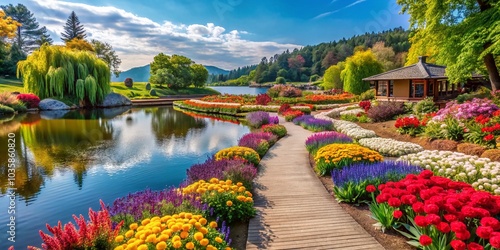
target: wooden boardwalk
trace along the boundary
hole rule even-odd
[[[345,211],[341,207],[326,190],[311,168],[309,162],[308,154],[304,145],[305,140],[312,133],[292,123],[280,121],[286,126],[289,135],[279,140],[261,161],[259,177],[255,181],[254,199],[255,205],[258,210],[257,216],[250,220],[247,244],[247,249],[363,249],[385,249],[371,236]]]

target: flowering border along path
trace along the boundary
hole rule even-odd
[[[385,249],[371,236],[346,212],[342,208],[326,190],[310,166],[308,153],[302,143],[313,133],[291,123],[282,121],[288,131],[288,135],[277,142],[260,162],[260,171],[259,176],[254,182],[254,204],[258,211],[257,215],[250,220],[247,245],[247,249],[375,249]]]

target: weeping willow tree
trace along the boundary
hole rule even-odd
[[[37,94],[40,98],[72,96],[77,98],[81,102],[87,103],[93,106],[102,102],[104,98],[110,91],[110,70],[106,63],[97,57],[92,52],[71,50],[61,46],[57,46],[43,45],[40,49],[35,51],[25,60],[18,62],[17,74],[18,78],[22,77],[25,91]]]

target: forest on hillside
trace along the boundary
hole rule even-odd
[[[344,38],[340,40],[314,45],[310,45],[291,51],[287,50],[281,54],[277,54],[262,58],[259,64],[242,67],[232,70],[226,75],[211,75],[209,78],[209,83],[224,82],[228,85],[246,85],[250,82],[262,83],[269,82],[274,82],[278,77],[282,77],[288,82],[306,82],[324,75],[325,71],[331,66],[344,61],[355,53],[356,50],[361,50],[375,47],[379,49],[379,54],[375,53],[379,60],[386,60],[386,62],[380,62],[385,66],[384,69],[388,70],[399,67],[404,65],[408,51],[410,47],[409,36],[410,32],[401,27],[377,33],[372,32],[354,36],[348,39]]]

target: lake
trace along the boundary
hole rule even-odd
[[[0,122],[0,221],[0,249],[7,249],[9,245],[14,245],[18,249],[26,249],[27,245],[40,246],[41,241],[38,230],[46,231],[45,223],[55,226],[60,219],[63,224],[72,221],[72,214],[82,214],[88,219],[88,209],[99,210],[99,199],[110,205],[115,199],[147,188],[158,190],[178,185],[186,178],[186,171],[191,165],[202,162],[221,149],[236,145],[239,138],[250,130],[246,126],[203,117],[193,116],[175,110],[171,107],[132,108],[123,108],[88,111],[83,110],[64,113],[53,112],[38,114],[24,114]],[[16,189],[16,244],[7,241],[7,231],[9,199],[8,194],[7,154],[8,148],[7,138],[9,134],[15,138],[16,160],[16,178],[13,184]]]
[[[269,88],[253,88],[246,86],[213,86],[209,87],[211,88],[218,91],[222,94],[229,94],[240,95],[245,94],[256,95],[266,93]]]

